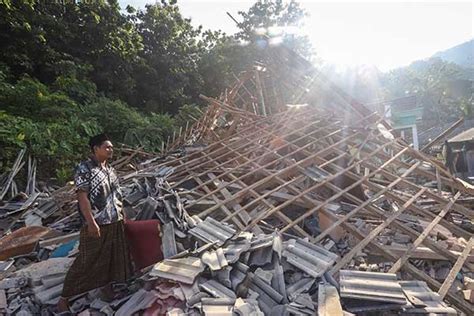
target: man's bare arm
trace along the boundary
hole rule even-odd
[[[78,191],[77,194],[78,201],[79,205],[79,207],[87,223],[87,227],[89,235],[96,238],[100,237],[100,229],[95,220],[92,214],[91,206],[89,201],[87,192],[83,191]]]

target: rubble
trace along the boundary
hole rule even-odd
[[[392,135],[388,124],[344,93],[292,52],[281,48],[271,52],[268,62],[243,73],[236,82],[217,99],[202,96],[209,104],[204,116],[167,145],[163,157],[142,153],[143,158],[132,170],[124,168],[131,160],[125,156],[118,159],[126,216],[140,225],[151,224],[143,235],[162,246],[163,259],[149,251],[147,264],[136,266],[137,273],[128,283],[113,286],[118,297],[111,302],[100,301],[94,291],[71,299],[76,314],[209,315],[343,315],[369,312],[382,314],[439,313],[472,313],[472,281],[474,277],[473,228],[474,211],[459,202],[471,199],[473,188],[455,178],[434,159],[416,150]],[[79,221],[72,186],[67,186],[47,194],[30,194],[20,202],[9,201],[0,208],[0,216],[9,220],[4,238],[11,239],[14,247],[0,265],[0,308],[10,313],[51,315],[60,290],[62,279],[76,252]],[[19,228],[28,231],[37,229],[27,224],[39,225],[60,235],[30,235],[27,249],[15,243]],[[9,191],[14,176],[6,176]],[[21,166],[18,162],[11,173]]]

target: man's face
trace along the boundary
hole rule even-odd
[[[98,160],[102,161],[107,159],[111,159],[113,155],[113,144],[109,141],[105,141],[99,146],[94,147],[94,152]]]

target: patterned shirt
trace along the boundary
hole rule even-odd
[[[98,225],[104,225],[116,222],[123,219],[122,208],[122,195],[120,190],[118,178],[113,168],[107,164],[104,168],[92,158],[89,159],[79,163],[75,170],[75,184],[77,191],[84,191],[88,193],[88,197],[91,205],[92,214]],[[79,212],[84,223],[85,221],[81,211]]]

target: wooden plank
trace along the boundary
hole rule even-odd
[[[389,271],[389,273],[396,273],[410,257],[413,251],[419,246],[420,246],[425,239],[433,229],[440,221],[450,210],[452,206],[460,196],[461,194],[459,191],[454,197],[442,210],[436,217],[424,230],[420,235],[407,250],[403,256],[399,259],[395,263]]]
[[[310,163],[311,160],[319,155],[325,155],[330,152],[333,148],[346,142],[358,135],[359,131],[351,134],[338,142],[321,150],[298,162],[294,165],[290,166],[279,171],[277,175],[282,177],[291,174],[292,170],[301,165]],[[322,138],[315,139],[315,141],[308,143],[301,147],[299,147],[294,151],[287,154],[265,165],[259,167],[253,172],[258,172],[270,166],[270,165],[292,156],[297,153],[301,152],[324,139],[343,132],[343,129],[339,129],[326,135]],[[303,140],[321,130],[324,130],[333,125],[341,122],[334,122],[316,130],[306,134],[296,139],[292,140],[292,143],[286,143],[274,149],[275,153],[279,150],[284,148],[291,144],[301,140]],[[273,176],[268,178],[263,179],[253,185],[256,187],[264,184],[269,180],[273,180]],[[368,116],[355,123],[361,123],[369,119],[372,116]],[[258,157],[251,160],[255,161],[262,158]],[[305,128],[306,128],[314,124],[308,124]],[[210,210],[206,215],[207,215],[214,210]],[[297,130],[304,130],[304,128],[300,128]],[[245,194],[248,192],[241,192],[241,194]],[[291,134],[297,133],[294,130]],[[206,198],[209,196],[204,196],[201,198]],[[238,178],[241,179],[245,177],[243,176]],[[254,142],[258,142],[258,140],[254,140]],[[290,128],[287,125],[286,128]],[[247,166],[247,163],[243,164]]]
[[[418,247],[413,251],[412,251],[410,255],[410,259],[438,260],[450,260],[439,252],[435,252],[431,249],[427,247]],[[409,247],[401,244],[395,245],[384,245],[386,248],[396,254],[398,259],[405,254]],[[453,251],[454,250],[449,250],[456,258],[461,255],[461,252]],[[469,262],[474,263],[474,254],[471,254],[466,261]],[[382,254],[372,253],[370,255],[380,255]]]
[[[401,268],[405,271],[417,279],[421,280],[427,283],[431,288],[438,289],[441,287],[441,284],[437,281],[428,276],[428,275],[408,262]],[[474,306],[466,301],[461,297],[450,292],[446,294],[446,299],[454,305],[454,306],[468,315],[470,315]],[[370,245],[374,247],[378,252],[383,254],[383,256],[390,260],[396,261],[399,258],[384,246],[374,241],[371,241]],[[357,238],[359,239],[363,239],[365,235],[361,232],[353,225],[346,222],[342,224],[344,228]]]
[[[243,157],[255,151],[255,148],[251,146],[253,142],[246,141],[243,139],[244,133],[241,131],[238,133],[242,136],[230,143],[226,141],[219,142],[218,146],[217,151],[224,153],[217,157],[213,157],[216,161],[232,154],[223,145],[230,147],[235,143],[243,142],[243,144],[233,150],[238,151],[238,157],[234,157],[234,158],[226,161],[229,163],[235,161],[240,157]],[[284,135],[283,137],[288,137],[294,134],[299,130],[304,130],[309,127],[322,122],[319,120],[315,120],[308,124],[291,131],[291,132]],[[257,136],[262,137],[267,136],[271,136],[272,134],[266,130],[262,136],[262,131],[252,126],[252,132],[246,137]],[[206,160],[199,165],[192,167],[188,165],[188,170],[194,170],[204,165],[209,161]],[[177,187],[185,181],[183,180],[176,183],[173,187]],[[319,127],[315,132],[319,131],[324,129],[326,127]],[[221,177],[233,171],[230,169],[228,172],[224,174],[218,176]],[[252,163],[258,161],[259,158],[252,159]],[[276,149],[278,150],[286,146],[284,145]],[[206,174],[204,172],[198,175],[201,176]],[[242,150],[247,147],[249,148],[245,151]],[[205,185],[209,184],[211,182],[205,182]],[[329,124],[336,126],[335,122],[334,124]],[[213,155],[212,151],[209,155]],[[245,166],[248,164],[244,164],[241,166]]]
[[[434,251],[441,254],[450,260],[455,261],[457,260],[457,256],[430,239],[425,239],[423,243]],[[403,223],[396,221],[394,223],[395,226],[408,234],[415,240],[420,234]],[[374,205],[371,205],[366,208],[379,216],[384,217],[385,212]],[[348,192],[343,194],[343,195],[357,204],[364,203],[360,199],[352,195]],[[413,204],[410,208],[420,212],[422,216],[430,216],[434,218],[435,215],[418,208]],[[337,192],[343,191],[338,187],[328,182],[327,186],[331,189]],[[345,174],[356,180],[360,179],[360,176],[349,171]],[[327,163],[327,161],[319,157],[315,157],[316,163]],[[406,201],[401,199],[398,196],[391,194],[391,197],[401,201],[403,203]],[[340,219],[329,212],[331,218],[335,221]],[[343,169],[338,165],[333,163],[333,167],[337,169]],[[369,181],[364,181],[368,185],[374,185]],[[328,213],[321,207],[321,211],[327,215]],[[380,169],[380,172],[384,174],[386,173],[384,169]],[[307,200],[307,196],[304,195],[300,198]],[[320,205],[320,202],[313,200],[316,205]],[[392,176],[392,179],[397,177],[389,173],[387,173]],[[421,187],[415,185],[416,188],[421,189]],[[405,180],[403,178],[401,182],[402,184]],[[359,162],[363,165],[364,161]],[[339,152],[346,153],[340,150],[339,149]],[[424,192],[428,194],[429,190]],[[467,267],[471,267],[470,263]],[[380,189],[379,185],[378,189]]]
[[[369,244],[380,232],[387,227],[401,214],[425,192],[427,188],[424,188],[419,191],[398,210],[391,215],[381,224],[374,229],[360,242],[347,253],[330,271],[333,274],[335,274],[343,267],[350,262],[355,255]]]
[[[451,270],[438,292],[438,293],[443,300],[444,298],[450,289],[457,275],[461,269],[468,256],[471,252],[473,248],[474,244],[474,237],[471,237],[469,241],[463,251],[454,265]]]
[[[255,225],[261,220],[266,217],[270,215],[277,210],[281,209],[301,197],[318,188],[323,186],[332,181],[341,175],[345,173],[354,167],[354,164],[328,177],[323,181],[314,185],[307,189],[301,192],[292,199],[285,202],[269,212],[264,216],[258,217],[251,222],[246,228],[250,228]],[[283,228],[282,233],[309,216],[326,205],[340,197],[343,193],[339,193],[321,203],[314,208],[306,212],[301,216]],[[394,141],[391,141],[379,147],[374,150],[373,155],[377,152],[382,150]],[[359,180],[359,182],[356,182],[343,190],[344,192],[348,191],[363,181],[364,180]],[[362,178],[362,179],[370,177],[368,176]],[[315,157],[309,156],[314,159]],[[365,158],[368,159],[368,157]]]
[[[234,195],[231,199],[222,200],[222,204],[226,204],[230,202],[235,199],[240,198],[246,194],[247,194],[250,189],[254,189],[259,190],[264,189],[264,185],[278,176],[282,177],[289,176],[293,175],[298,167],[303,167],[310,165],[317,156],[327,154],[333,147],[341,145],[345,143],[346,139],[345,139],[338,142],[331,146],[321,150],[299,161],[292,165],[280,170],[275,173],[252,184],[246,188]],[[215,207],[211,208],[204,212],[199,215],[201,217],[207,216],[211,213],[216,209],[220,207],[220,205],[216,205]],[[256,172],[263,170],[266,167],[275,162],[275,161],[258,168],[253,171]],[[355,137],[359,133],[355,133],[348,136],[347,138],[351,138]],[[313,143],[309,143],[300,148],[302,149],[308,147]],[[285,157],[289,156],[295,152],[283,156],[277,160],[281,160]],[[207,197],[208,195],[212,195],[214,192],[212,192],[207,195],[202,196]],[[235,181],[234,179],[231,183]]]
[[[319,242],[333,230],[337,227],[343,222],[349,219],[359,212],[359,211],[363,209],[368,205],[377,199],[400,182],[403,178],[407,176],[417,167],[418,162],[417,164],[415,164],[403,174],[396,180],[391,183],[386,187],[382,190],[373,195],[371,198],[359,205],[353,210],[335,222],[329,227],[325,231],[321,232],[315,239],[311,240],[316,243]]]
[[[464,122],[464,118],[461,118],[453,124],[447,129],[440,134],[427,144],[419,151],[423,152],[427,151],[426,150],[430,148],[441,140],[446,136],[448,135],[461,124]]]
[[[244,220],[238,220],[237,218],[233,218],[233,222],[236,224],[239,229],[243,229],[244,225],[242,222]],[[202,184],[203,182],[199,177],[193,176],[192,177],[198,184]],[[231,212],[227,207],[223,206],[222,209],[226,214],[231,214]],[[214,195],[211,196],[215,203],[219,204],[220,202],[220,200]],[[210,189],[206,186],[202,186],[205,192],[210,192]]]

